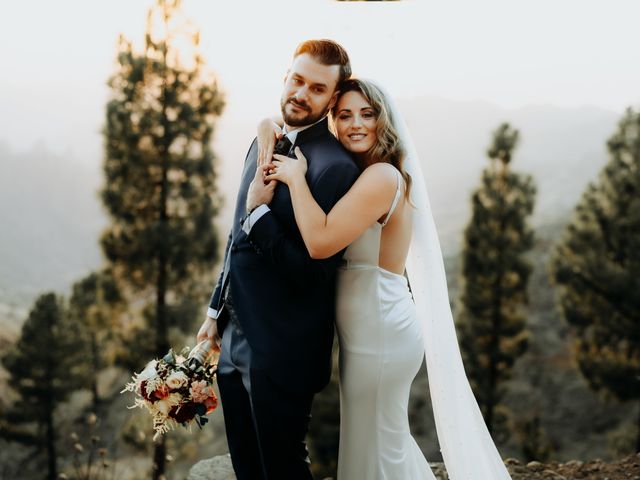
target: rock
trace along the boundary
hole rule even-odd
[[[640,455],[632,454],[626,457],[610,463],[604,462],[600,459],[589,461],[570,460],[565,463],[559,463],[554,461],[544,464],[537,461],[528,462],[525,466],[516,459],[506,459],[505,463],[513,480],[640,480]],[[223,455],[198,462],[192,467],[186,480],[236,480],[229,455]],[[444,464],[440,462],[430,462],[430,467],[438,480],[448,480]]]
[[[557,473],[552,470],[548,469],[546,469],[542,471],[543,478],[546,480],[566,480],[566,477]]]
[[[529,461],[526,466],[530,470],[536,472],[544,470],[545,466],[541,463],[537,461]]]
[[[227,454],[200,461],[191,468],[188,475],[187,480],[237,480],[232,467],[230,456]]]
[[[432,471],[437,479],[438,480],[448,480],[449,478],[445,468],[444,463],[440,462],[429,462],[430,467]]]
[[[584,464],[584,462],[577,460],[571,460],[565,463],[564,462],[564,466],[570,468],[574,468],[579,470]]]
[[[504,461],[505,465],[510,466],[508,465],[513,465],[517,466],[521,465],[521,463],[518,459],[511,457],[510,457],[505,460]]]

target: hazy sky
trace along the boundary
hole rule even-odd
[[[259,118],[276,111],[283,77],[296,44],[307,38],[328,37],[338,40],[349,50],[356,75],[377,79],[397,96],[428,95],[460,100],[482,100],[509,107],[540,103],[562,106],[594,105],[621,112],[628,105],[640,105],[640,1],[547,0],[525,1],[472,0],[464,1],[336,2],[328,0],[253,1],[184,0],[185,9],[202,31],[203,51],[209,66],[217,72],[229,102],[220,126],[223,133],[245,118]],[[101,154],[101,129],[107,92],[105,81],[113,70],[117,35],[122,32],[140,46],[145,22],[145,13],[152,0],[23,0],[5,3],[0,20],[0,44],[2,64],[0,79],[0,140],[21,151],[40,139],[57,152],[71,151],[76,158],[95,158]]]

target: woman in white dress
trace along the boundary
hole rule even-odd
[[[340,350],[340,405],[341,405],[338,480],[436,480],[409,429],[408,410],[410,387],[427,351],[427,363],[436,422],[442,452],[451,479],[479,480],[510,479],[487,431],[463,370],[454,332],[453,334],[459,365],[449,362],[442,364],[443,357],[436,358],[434,341],[444,341],[452,325],[446,329],[431,329],[428,321],[434,312],[425,312],[424,319],[420,318],[405,276],[405,265],[411,249],[415,249],[414,223],[424,233],[425,221],[419,215],[427,215],[431,219],[424,185],[408,136],[394,104],[371,82],[356,79],[349,80],[341,88],[340,96],[331,114],[338,139],[351,152],[363,172],[348,193],[327,214],[316,204],[305,180],[307,161],[299,148],[295,149],[297,160],[276,154],[272,163],[263,167],[265,180],[277,180],[288,185],[299,231],[312,258],[326,258],[345,248],[344,265],[338,270],[337,327]],[[444,380],[448,375],[432,374],[432,370],[445,366],[453,377],[462,369],[463,382]],[[459,400],[452,405],[472,412],[446,411],[441,401],[453,395]],[[414,275],[421,295],[432,295],[424,291],[430,272]],[[423,270],[431,267],[423,252],[412,255]],[[438,422],[439,406],[444,414],[462,417],[464,420],[441,418]],[[262,130],[259,140],[263,145],[273,140]],[[466,436],[476,437],[476,444],[466,444]],[[418,191],[412,196],[413,177]],[[452,452],[458,448],[471,448],[466,452]],[[422,235],[421,241],[433,240],[429,235]],[[407,160],[412,174],[404,169]],[[427,299],[433,310],[434,298]],[[432,384],[442,378],[442,386]],[[441,263],[439,245],[435,245]]]

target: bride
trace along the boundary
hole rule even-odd
[[[410,433],[407,411],[411,384],[426,354],[430,391],[440,447],[450,480],[496,480],[510,477],[490,436],[468,382],[461,359],[450,308],[441,251],[418,158],[405,125],[391,98],[369,81],[350,79],[340,89],[340,96],[331,112],[337,138],[352,153],[362,172],[350,191],[327,214],[315,203],[305,179],[307,162],[299,148],[294,149],[297,160],[274,154],[274,160],[258,169],[257,180],[263,175],[264,192],[273,192],[273,180],[285,183],[289,188],[297,224],[310,255],[314,258],[327,258],[347,247],[342,266],[338,272],[337,301],[337,326],[340,351],[339,365],[341,418],[337,476],[339,480],[436,480],[428,463]],[[263,158],[271,158],[275,137],[272,127],[264,122],[260,126],[259,141]],[[405,266],[411,289],[404,275]]]

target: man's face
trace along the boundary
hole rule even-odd
[[[336,88],[339,76],[339,65],[324,65],[318,62],[307,53],[296,56],[286,78],[281,100],[281,109],[284,121],[288,126],[297,127],[309,125],[314,123],[326,115],[336,100]]]

